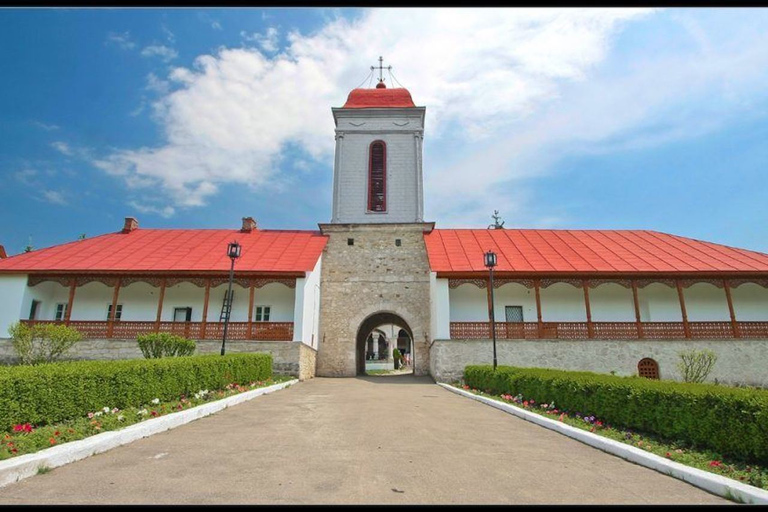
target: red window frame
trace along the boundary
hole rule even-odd
[[[368,191],[368,211],[378,213],[387,212],[386,197],[387,156],[387,152],[386,143],[382,140],[376,140],[371,143],[369,147]],[[374,154],[374,146],[381,143],[382,149],[382,158],[381,167],[382,171],[381,182],[382,194],[381,207],[377,209],[378,204],[374,204]]]

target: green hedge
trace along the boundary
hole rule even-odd
[[[123,408],[145,404],[155,398],[165,401],[192,394],[202,389],[220,389],[231,383],[244,384],[272,377],[272,355],[263,353],[247,354],[236,354],[226,355],[204,355],[144,360],[86,361],[63,362],[30,366],[12,366],[0,368],[0,429],[5,430],[16,424],[29,422],[34,425],[43,425],[80,417],[104,407]]]
[[[644,379],[639,377],[623,377],[585,372],[575,372],[537,368],[498,367],[495,373],[491,366],[467,366],[464,371],[464,382],[471,387],[494,394],[520,394],[539,403],[554,401],[558,409],[594,416],[611,425],[658,435],[670,440],[684,441],[698,447],[709,448],[721,454],[768,464],[768,391],[764,390]]]

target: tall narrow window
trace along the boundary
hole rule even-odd
[[[67,303],[60,303],[56,304],[55,319],[57,321],[63,321],[66,316]]]
[[[370,146],[369,177],[368,204],[368,210],[372,212],[386,212],[386,144],[382,141],[373,141]]]

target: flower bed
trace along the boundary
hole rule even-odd
[[[174,400],[161,400],[157,397],[136,406],[123,409],[106,406],[77,418],[53,424],[36,426],[29,423],[16,424],[0,435],[0,460],[31,453],[56,445],[85,438],[103,432],[120,429],[142,421],[187,409],[254,389],[292,380],[290,376],[278,376],[243,384],[231,383],[217,390],[202,389],[188,396],[183,395]]]
[[[155,398],[165,402],[177,399],[182,395],[189,396],[201,389],[222,389],[229,383],[243,384],[272,378],[272,356],[266,353],[205,355],[166,358],[105,361],[77,361],[35,365],[0,367],[0,432],[15,425],[28,423],[41,426],[83,417],[89,412],[96,412],[107,404],[111,408],[126,409],[144,404]]]
[[[737,388],[711,384],[696,384],[668,381],[651,380],[638,377],[620,377],[611,375],[538,368],[520,368],[500,366],[495,372],[491,366],[467,366],[464,371],[464,380],[469,386],[493,394],[523,395],[540,403],[554,400],[561,408],[596,416],[614,425],[685,443],[693,448],[719,453],[734,459],[768,466],[768,390]]]
[[[636,447],[685,465],[734,479],[749,485],[768,490],[768,467],[727,457],[712,450],[691,448],[690,444],[680,441],[672,441],[653,435],[611,425],[594,415],[561,408],[552,401],[539,402],[520,393],[514,395],[503,393],[497,395],[479,390],[461,382],[453,385],[480,396],[484,396],[505,402],[543,416],[547,416],[574,427]]]

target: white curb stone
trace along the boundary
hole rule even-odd
[[[565,423],[553,420],[510,404],[478,395],[444,383],[437,383],[450,391],[481,402],[567,436],[611,454],[679,479],[717,495],[750,504],[768,504],[768,491],[757,488],[726,477],[687,466],[656,455],[630,445],[573,427]]]
[[[226,408],[287,387],[299,382],[296,378],[289,381],[241,393],[219,400],[156,418],[143,421],[116,431],[109,431],[80,440],[69,442],[33,453],[24,455],[0,462],[0,488],[36,474],[40,467],[55,468],[117,447],[148,436],[174,428],[214,413]]]

